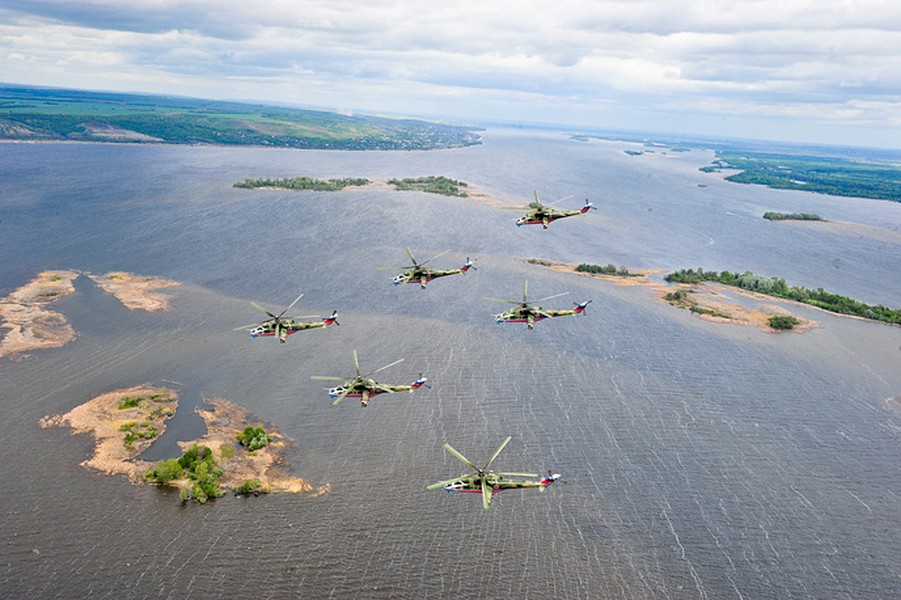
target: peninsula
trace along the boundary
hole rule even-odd
[[[193,499],[203,503],[228,491],[242,494],[276,492],[306,493],[316,496],[330,492],[329,484],[315,487],[303,480],[283,473],[284,451],[291,442],[272,427],[266,430],[242,407],[222,399],[209,400],[209,410],[197,409],[207,426],[207,434],[196,440],[178,443],[183,453],[181,457],[152,463],[137,457],[166,431],[166,422],[176,414],[179,394],[170,388],[145,384],[102,394],[64,414],[45,417],[39,423],[42,428],[71,427],[73,434],[91,434],[96,442],[92,456],[81,463],[85,467],[109,475],[123,475],[134,485],[157,483],[179,489],[183,500]],[[247,430],[257,434],[257,444],[243,444]]]

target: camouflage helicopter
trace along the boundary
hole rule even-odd
[[[523,297],[522,301],[505,300],[496,298],[486,297],[481,298],[485,300],[517,305],[509,310],[495,316],[496,323],[527,323],[527,329],[532,330],[536,322],[547,318],[565,316],[576,314],[583,314],[591,300],[580,303],[574,303],[574,308],[567,310],[547,310],[539,306],[532,305],[527,302],[527,281],[523,283]],[[565,295],[569,292],[565,292],[540,299],[536,303]]]
[[[378,270],[391,270],[404,269],[403,273],[393,278],[392,283],[396,285],[419,282],[421,289],[425,289],[428,282],[438,278],[461,273],[466,273],[469,269],[476,269],[468,256],[466,263],[458,269],[446,270],[437,270],[423,266],[427,263],[449,252],[449,250],[440,253],[421,263],[417,263],[409,247],[404,247],[413,266],[383,267]]]
[[[376,373],[398,364],[405,359],[400,359],[377,369],[365,375],[361,374],[356,350],[353,350],[353,358],[356,375],[344,377],[326,376],[311,376],[311,380],[330,381],[342,381],[340,385],[328,390],[329,396],[334,399],[333,405],[337,405],[346,397],[360,397],[362,407],[367,407],[370,398],[383,393],[392,393],[406,391],[411,393],[423,386],[430,387],[426,384],[427,380],[421,373],[417,380],[409,385],[390,385],[377,382],[370,377]]]
[[[529,212],[518,219],[515,223],[518,228],[524,225],[542,224],[543,228],[547,230],[549,223],[562,218],[579,215],[587,212],[591,209],[596,209],[587,198],[580,210],[564,211],[553,208],[553,204],[547,205],[541,204],[537,190],[533,192],[536,200],[528,205]],[[572,196],[556,201],[561,202]]]
[[[252,306],[269,316],[270,318],[262,322],[235,328],[234,331],[249,329],[251,337],[277,337],[281,343],[285,343],[288,335],[304,330],[328,326],[332,324],[340,325],[337,321],[337,311],[333,311],[329,317],[309,316],[303,316],[293,319],[283,318],[284,314],[289,310],[303,297],[301,293],[287,308],[277,315],[273,314],[254,302],[249,302]],[[317,318],[322,320],[317,322],[304,322],[299,319]]]
[[[540,475],[529,473],[496,472],[488,468],[513,437],[508,436],[494,452],[484,466],[480,468],[447,443],[443,444],[444,449],[469,467],[475,470],[475,473],[461,475],[456,478],[432,484],[426,487],[430,490],[443,487],[448,493],[458,492],[465,493],[482,493],[483,508],[488,509],[493,495],[502,491],[510,489],[538,488],[541,492],[560,478],[560,474],[551,474],[539,481],[526,481],[521,478],[536,478]]]

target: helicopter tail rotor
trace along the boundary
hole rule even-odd
[[[574,303],[575,306],[573,310],[573,314],[585,314],[586,309],[588,304],[592,302],[592,300],[588,300],[582,303]]]
[[[580,210],[581,213],[585,213],[592,209],[596,210],[598,209],[594,206],[590,200],[586,198],[584,204]]]
[[[323,320],[324,325],[327,326],[333,324],[340,326],[340,324],[337,320],[338,314],[336,310],[333,310],[332,314],[324,319]]]
[[[424,377],[422,372],[420,373],[418,379],[411,384],[411,393],[421,387],[425,387],[431,390],[431,385],[427,384],[428,378]]]

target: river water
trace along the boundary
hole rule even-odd
[[[649,291],[550,271],[518,260],[524,257],[672,270],[685,267],[756,272],[890,306],[901,306],[901,204],[740,186],[698,171],[713,155],[703,150],[626,156],[624,142],[574,142],[556,133],[488,131],[480,147],[432,152],[337,152],[239,148],[0,143],[0,295],[4,296],[46,267],[97,273],[121,270],[178,280],[170,311],[160,315],[128,312],[82,276],[74,294],[56,304],[79,333],[71,345],[0,362],[0,437],[4,445],[0,510],[0,597],[73,598],[216,597],[401,598],[884,598],[901,596],[901,328],[797,308],[822,326],[803,334],[771,334],[752,328],[711,323],[657,301]],[[199,436],[203,422],[190,410],[215,396],[237,402],[296,441],[288,456],[292,474],[333,487],[327,496],[224,497],[208,505],[181,504],[177,495],[80,468],[93,446],[87,437],[37,427],[40,417],[68,410],[103,392],[146,382],[171,385],[182,393],[181,410],[146,457],[173,456],[177,440]],[[465,180],[497,199],[526,202],[534,191],[576,209],[589,196],[599,210],[542,228],[513,226],[519,213],[482,201],[367,188],[329,193],[234,189],[230,184],[248,177],[411,177],[431,174]],[[495,465],[508,471],[562,472],[563,480],[544,493],[528,490],[497,495],[489,512],[474,497],[424,489],[466,470],[440,447],[447,441],[473,460],[483,460],[508,434],[514,438]],[[425,372],[433,388],[334,407],[313,375],[350,374],[354,348],[365,371],[405,357],[379,379],[404,384]],[[284,345],[231,330],[259,318],[249,300],[278,311],[303,291],[296,314],[340,313],[341,327],[297,333]],[[532,298],[570,292],[546,304],[553,309],[591,298],[588,315],[543,321],[534,328],[495,325],[492,315],[503,308],[480,297],[518,298],[525,278]],[[393,287],[383,266],[404,265],[408,245],[421,260],[450,248],[434,265],[450,269],[473,257],[479,270],[419,286]],[[764,221],[766,210],[819,213],[828,219],[868,226],[854,231]]]

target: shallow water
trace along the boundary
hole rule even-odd
[[[901,478],[897,469],[901,422],[886,400],[901,394],[901,329],[798,308],[823,326],[799,336],[711,323],[657,301],[648,291],[562,274],[516,260],[523,257],[652,268],[746,269],[892,306],[901,305],[901,247],[890,243],[762,220],[764,210],[819,213],[829,218],[901,231],[901,205],[737,186],[696,170],[709,161],[706,152],[625,156],[623,143],[576,143],[555,135],[489,132],[483,147],[427,153],[359,153],[161,146],[0,144],[0,293],[7,294],[42,269],[124,270],[182,281],[166,314],[130,313],[81,277],[74,294],[57,303],[80,334],[72,345],[0,363],[0,439],[4,440],[0,597],[206,597],[260,594],[270,597],[409,598],[435,597],[628,598],[895,597],[901,592]],[[36,426],[41,416],[63,412],[102,392],[145,382],[172,384],[182,393],[181,410],[147,456],[160,459],[200,432],[203,422],[189,410],[211,397],[224,397],[246,407],[296,441],[289,455],[292,473],[333,488],[322,498],[282,495],[182,505],[175,494],[97,475],[78,466],[92,448],[87,438]],[[541,229],[513,227],[517,213],[470,200],[367,189],[330,194],[231,189],[244,177],[405,177],[438,173],[470,182],[500,198],[528,198],[536,187],[545,199],[590,196],[600,210]],[[514,438],[496,463],[505,469],[563,473],[563,480],[545,492],[506,492],[485,512],[476,498],[424,489],[465,469],[440,448],[446,440],[470,458],[483,460],[507,434]],[[370,371],[403,356],[406,361],[379,374],[384,382],[408,383],[424,371],[433,388],[374,399],[366,411],[350,400],[335,408],[313,376],[351,373],[353,348]],[[278,310],[302,292],[297,314],[340,312],[341,327],[297,333],[284,345],[231,330],[258,317],[249,299]],[[496,325],[490,316],[503,308],[480,297],[518,298],[525,278],[535,299],[568,290],[552,307],[592,298],[587,315],[542,322],[534,329]],[[449,269],[474,256],[478,270],[434,282],[426,289],[390,286],[391,273],[374,269],[404,263],[406,244],[422,259],[451,248],[434,266]]]

